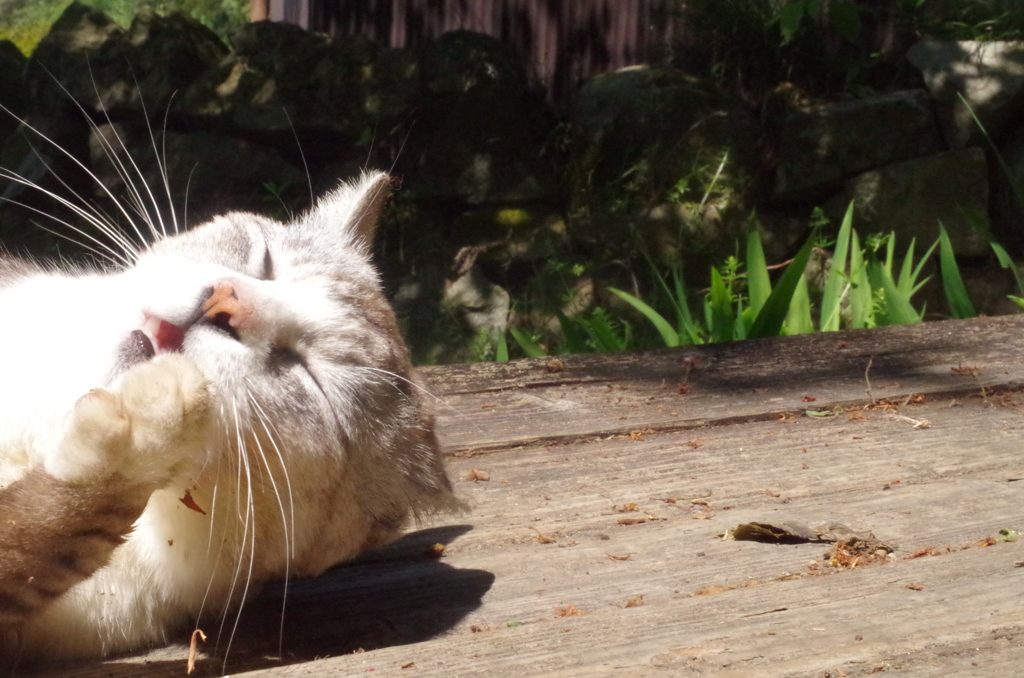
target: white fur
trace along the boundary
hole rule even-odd
[[[225,280],[255,307],[250,329],[235,338],[203,322],[189,326],[181,354],[212,382],[214,425],[202,446],[189,452],[174,480],[155,492],[127,543],[115,550],[112,562],[63,596],[22,630],[26,656],[95,656],[188,637],[188,623],[203,625],[269,580],[314,575],[394,533],[377,525],[412,514],[455,507],[436,451],[431,417],[415,388],[409,387],[406,352],[397,336],[366,253],[387,179],[378,173],[334,193],[294,224],[284,225],[252,215],[229,214],[183,235],[159,241],[129,269],[111,272],[38,272],[0,288],[0,315],[6,328],[0,335],[0,488],[38,464],[57,477],[84,478],[113,462],[89,455],[90,442],[68,447],[68,417],[77,400],[94,388],[107,388],[127,401],[125,380],[136,378],[118,367],[118,346],[150,316],[183,326],[195,320],[210,288]],[[133,407],[152,420],[154,409],[172,413],[178,401],[162,394],[201,388],[183,364],[173,363],[174,372]],[[146,475],[145,465],[125,465],[123,473]],[[186,489],[205,515],[181,502]],[[270,256],[274,279],[259,280]],[[135,449],[159,449],[151,435]],[[157,430],[175,431],[169,413]]]

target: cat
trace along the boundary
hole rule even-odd
[[[409,519],[463,509],[444,471],[428,397],[416,380],[393,314],[368,256],[390,181],[385,173],[369,172],[320,199],[311,211],[286,225],[254,214],[230,213],[184,232],[160,237],[147,246],[132,247],[111,228],[106,233],[121,244],[111,252],[121,263],[104,268],[71,269],[0,255],[0,661],[99,657],[188,638],[186,626],[238,607],[266,582],[312,576],[398,536]]]

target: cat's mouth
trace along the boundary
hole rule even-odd
[[[146,314],[145,321],[140,329],[133,330],[122,344],[119,351],[119,361],[122,368],[126,368],[138,363],[146,361],[159,354],[180,351],[184,342],[185,330],[180,327],[160,318]]]
[[[180,351],[185,337],[185,330],[180,327],[158,317],[147,314],[145,322],[140,330],[148,341],[154,354]]]

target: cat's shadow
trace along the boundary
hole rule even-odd
[[[201,678],[296,663],[354,652],[425,641],[449,630],[478,606],[496,578],[489,571],[455,568],[446,564],[435,546],[448,544],[473,528],[467,524],[431,528],[413,532],[388,545],[369,552],[353,562],[334,568],[317,578],[273,586],[244,606],[225,666],[224,651],[236,617],[231,613],[221,630],[220,620],[199,623],[208,636],[192,678]],[[102,676],[111,677],[185,675],[184,659],[168,659],[168,655],[184,656],[184,650],[169,648],[139,658],[145,663],[115,661],[102,664]],[[66,666],[57,673],[41,667],[25,667],[14,675],[32,676],[94,676],[100,667],[94,663],[88,665]]]
[[[228,672],[301,661],[423,641],[447,631],[479,606],[494,580],[494,575],[483,570],[458,569],[445,564],[439,549],[472,529],[468,524],[430,528],[411,533],[393,543],[367,553],[355,561],[333,569],[318,578],[270,588],[243,610],[226,666]],[[217,654],[221,654],[229,631],[224,629]],[[222,665],[215,656],[203,663]],[[282,605],[285,611],[283,628],[281,623]],[[279,646],[284,657],[277,660]]]

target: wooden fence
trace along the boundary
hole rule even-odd
[[[488,34],[516,47],[528,62],[534,73],[549,89],[556,100],[564,101],[579,80],[597,73],[646,62],[660,50],[670,36],[672,0],[269,0],[269,16],[271,20],[291,22],[312,30],[338,35],[364,34],[389,47],[414,47],[447,31],[466,29]]]

